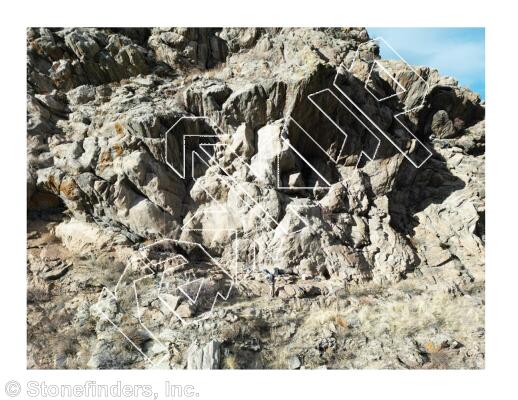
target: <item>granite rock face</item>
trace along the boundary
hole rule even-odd
[[[401,285],[403,280],[414,279],[419,290],[468,294],[474,285],[483,285],[485,197],[484,165],[485,107],[479,96],[432,69],[379,58],[379,46],[360,28],[289,29],[285,28],[156,28],[150,29],[30,28],[27,34],[28,210],[33,213],[62,212],[67,217],[54,231],[71,255],[85,250],[120,249],[131,252],[162,239],[195,243],[218,265],[231,268],[237,295],[282,297],[289,302],[313,301],[330,293],[324,286]],[[393,359],[414,369],[430,362],[416,341],[393,344]],[[216,361],[215,350],[192,346],[186,359],[191,368],[217,368],[223,364],[218,343]],[[362,362],[336,361],[335,367],[393,366],[388,362],[381,365],[366,357]],[[96,327],[98,353],[106,345],[106,327]],[[158,351],[144,337],[140,352],[150,357]],[[319,348],[339,346],[329,338],[337,338],[336,325]],[[249,356],[247,367],[270,367]],[[199,312],[184,305],[181,313],[188,318]],[[313,355],[290,354],[287,359],[310,360]],[[156,320],[153,325],[164,337],[169,334]],[[297,286],[298,282],[315,283],[315,290]],[[213,354],[207,365],[200,358],[205,352]],[[219,288],[221,277],[216,274],[209,278]],[[192,254],[176,248],[171,254]],[[241,343],[247,349],[260,345]],[[122,363],[139,363],[130,357]]]

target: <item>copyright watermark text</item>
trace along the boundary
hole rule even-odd
[[[58,399],[85,398],[89,398],[93,399],[98,398],[142,399],[175,398],[198,398],[199,394],[193,385],[184,385],[176,384],[166,381],[164,387],[164,391],[160,393],[154,390],[153,385],[147,384],[126,384],[120,381],[113,384],[100,384],[95,381],[87,381],[82,384],[49,384],[43,381],[28,381],[25,387],[25,395],[30,398],[54,398]],[[11,380],[5,384],[5,393],[10,397],[18,397],[22,392],[22,385],[17,381]]]

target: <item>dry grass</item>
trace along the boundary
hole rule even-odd
[[[239,325],[235,324],[231,324],[233,325],[226,326],[223,328],[220,334],[220,339],[221,337],[222,342],[233,343],[238,337],[241,331]]]
[[[424,344],[424,347],[428,354],[434,354],[439,352],[442,348],[443,347],[432,342],[428,342]]]
[[[114,124],[114,128],[115,130],[117,135],[122,136],[124,135],[124,129],[123,125],[119,122],[117,122]]]
[[[476,306],[469,298],[462,297],[453,299],[447,293],[437,292],[430,295],[415,296],[405,301],[379,301],[369,306],[360,307],[357,315],[361,323],[361,330],[372,332],[377,335],[387,334],[399,336],[408,336],[432,327],[448,329],[461,342],[471,335],[467,328],[477,325],[484,326],[484,309]]]
[[[273,369],[287,369],[289,366],[289,359],[290,357],[293,353],[289,350],[287,346],[286,346],[279,348],[274,352],[272,361],[271,359],[270,362],[270,367]]]
[[[209,79],[214,78],[218,78],[223,70],[227,67],[225,63],[219,63],[208,70],[203,72],[205,73],[204,74],[205,78]]]
[[[347,328],[349,327],[348,323],[345,318],[341,315],[339,315],[337,314],[334,318],[334,322],[339,326],[343,328]]]
[[[236,355],[230,354],[224,358],[224,362],[223,363],[224,369],[238,369],[238,364]]]
[[[445,369],[457,364],[458,355],[455,351],[434,340],[437,334],[446,335],[467,346],[480,340],[474,333],[477,327],[484,327],[484,307],[475,299],[469,296],[452,297],[448,292],[438,287],[433,290],[425,291],[415,287],[415,282],[403,282],[384,289],[375,285],[362,289],[361,294],[352,295],[350,299],[351,303],[338,308],[334,304],[320,309],[308,312],[292,338],[279,344],[271,353],[269,363],[272,368],[287,368],[289,357],[299,351],[314,348],[313,340],[318,340],[326,330],[336,339],[338,347],[325,349],[320,360],[312,356],[308,356],[305,365],[310,368],[323,360],[332,365],[353,365],[350,361],[357,357],[369,356],[369,350],[363,351],[361,347],[344,348],[344,343],[349,340],[353,343],[362,343],[363,338],[379,338],[391,348],[391,341],[398,343],[409,337],[414,338],[420,343],[428,359],[422,368]]]
[[[322,326],[332,323],[340,330],[346,330],[350,327],[347,321],[346,314],[335,309],[328,309],[326,310],[320,310],[309,314],[301,327],[301,331],[314,330],[321,330]]]

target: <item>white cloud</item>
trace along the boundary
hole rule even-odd
[[[480,30],[453,28],[369,28],[369,33],[372,38],[381,36],[411,64],[424,65],[438,69],[441,74],[451,76],[458,80],[461,84],[472,88],[477,91],[481,91],[483,96],[485,77],[485,45],[483,35]],[[385,55],[382,48],[382,56],[390,57],[390,53]]]

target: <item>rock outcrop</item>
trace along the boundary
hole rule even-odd
[[[420,290],[467,294],[473,285],[483,283],[485,198],[484,167],[485,105],[476,94],[426,66],[412,67],[401,61],[380,60],[378,47],[363,29],[214,28],[126,29],[30,28],[27,35],[28,210],[36,215],[61,210],[69,217],[52,231],[71,253],[113,248],[139,253],[143,247],[161,240],[195,243],[207,253],[198,260],[198,272],[210,263],[221,267],[223,272],[199,275],[215,284],[220,306],[225,300],[219,281],[230,276],[236,280],[235,295],[261,299],[270,296],[299,304],[332,293],[325,286],[400,285],[402,280],[417,279]],[[226,362],[220,359],[220,343],[209,341],[204,348],[192,344],[184,361],[170,361],[168,366],[196,368],[218,368]],[[429,362],[418,339],[394,345],[393,361],[415,369]],[[162,356],[150,337],[140,338],[139,353],[155,360]],[[201,311],[185,304],[179,316],[176,307],[161,312],[171,318],[195,319]],[[111,331],[99,322],[95,354],[102,354]],[[337,345],[337,321],[324,342],[314,348],[321,354]],[[156,321],[152,324],[163,342],[174,342],[179,336]],[[335,367],[392,366],[367,357],[362,364],[335,361]],[[244,343],[250,362],[242,367],[268,367],[253,356],[257,344]],[[132,357],[112,365],[93,356],[89,365],[98,368],[139,363]],[[301,368],[305,355],[291,354],[285,367]],[[173,247],[170,255],[191,256],[191,249]],[[158,300],[149,299],[146,313],[151,313]],[[156,266],[166,259],[149,257]],[[354,316],[344,326],[355,327]]]

